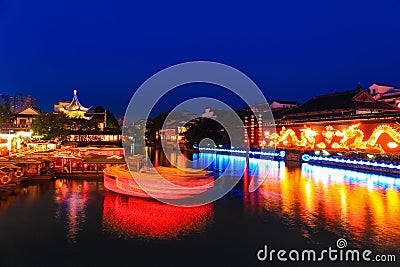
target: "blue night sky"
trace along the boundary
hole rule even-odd
[[[163,68],[182,62],[196,60],[207,60],[225,63],[242,71],[255,81],[265,94],[267,99],[279,99],[305,101],[315,95],[352,89],[360,82],[365,89],[374,82],[387,83],[400,86],[400,0],[370,1],[332,1],[328,0],[310,1],[267,1],[235,3],[231,1],[116,1],[48,0],[35,1],[23,0],[0,0],[0,93],[11,94],[18,92],[32,95],[38,99],[39,107],[46,111],[51,111],[53,103],[59,100],[72,98],[72,89],[78,88],[80,101],[87,106],[103,105],[118,116],[122,115],[135,89],[150,76]],[[164,104],[159,105],[159,111],[168,110],[179,97],[206,96],[218,92],[222,97],[225,93],[207,85],[199,91],[196,85],[183,87],[166,97]],[[233,105],[240,105],[239,101],[233,101]]]

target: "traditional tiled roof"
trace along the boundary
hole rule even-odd
[[[354,107],[360,109],[371,109],[388,110],[399,110],[396,107],[382,102],[369,102],[355,101],[354,103]]]
[[[270,104],[274,102],[276,102],[282,104],[288,104],[295,105],[299,105],[299,103],[295,101],[279,100],[273,100],[269,101]]]
[[[395,87],[395,86],[387,84],[379,83],[373,83],[373,86],[375,84],[379,86],[393,87]]]
[[[40,112],[41,114],[41,110],[40,109],[36,107],[31,106],[27,108],[26,108],[18,113],[17,115],[19,116],[24,115],[35,115],[33,114],[23,114],[30,109],[31,109],[35,112],[39,114]]]
[[[74,90],[74,95],[73,99],[69,105],[65,107],[65,110],[72,111],[77,111],[75,110],[82,111],[86,111],[90,108],[85,108],[85,107],[81,105],[77,97],[77,90]]]
[[[328,94],[315,97],[298,107],[293,108],[283,112],[283,116],[305,113],[330,112],[341,111],[345,110],[368,109],[397,110],[396,107],[383,103],[379,103],[374,100],[370,99],[370,94],[359,86],[356,89],[349,91]],[[362,96],[366,98],[366,100],[358,99],[359,96]]]
[[[289,114],[309,112],[315,112],[324,110],[343,109],[353,108],[353,98],[361,92],[357,89],[355,90],[338,93],[334,93],[315,97],[305,103],[299,107],[293,108],[284,112],[285,114]]]
[[[395,98],[399,98],[400,96],[400,91],[395,93],[384,95],[383,96],[379,98],[379,100],[390,99]]]
[[[68,117],[73,118],[83,118],[88,120],[92,119],[93,115],[92,117],[88,117],[84,114],[92,107],[88,108],[87,108],[81,105],[77,97],[77,90],[74,90],[74,95],[73,99],[70,103],[70,104],[66,106],[61,109]]]

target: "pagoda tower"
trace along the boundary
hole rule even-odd
[[[77,91],[75,88],[73,98],[70,104],[66,106],[61,109],[68,117],[73,118],[81,118],[89,120],[93,117],[88,117],[84,114],[91,108],[87,108],[81,105],[78,99],[77,95]]]

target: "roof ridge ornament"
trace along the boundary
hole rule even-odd
[[[85,113],[91,108],[87,108],[82,105],[79,101],[77,95],[77,89],[74,89],[73,92],[73,98],[69,105],[65,106],[62,110],[68,117],[73,118],[83,118],[89,120],[93,117],[89,117],[85,116]]]

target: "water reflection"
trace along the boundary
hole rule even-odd
[[[213,240],[221,240],[210,245],[212,249],[217,251],[221,245],[229,247],[232,239],[226,239],[226,235],[234,235],[237,240],[241,240],[232,253],[240,253],[244,245],[267,242],[264,236],[270,236],[260,231],[282,233],[289,232],[294,234],[292,239],[283,240],[282,245],[296,247],[296,238],[302,234],[306,243],[323,244],[332,244],[338,236],[347,238],[351,247],[372,248],[374,252],[396,252],[400,246],[400,180],[387,176],[305,164],[293,167],[278,161],[269,162],[252,158],[236,157],[230,172],[234,173],[242,168],[245,170],[242,181],[228,196],[214,204],[191,208],[180,208],[138,198],[129,198],[104,191],[102,181],[62,180],[26,183],[17,188],[14,194],[0,195],[0,232],[3,238],[2,249],[10,247],[9,239],[13,238],[16,247],[10,255],[17,257],[21,251],[34,251],[30,248],[38,247],[38,256],[44,250],[51,250],[55,243],[70,253],[69,249],[75,247],[80,248],[80,244],[95,242],[104,247],[110,244],[110,238],[122,239],[111,243],[124,248],[126,244],[123,239],[178,239],[183,236],[192,236],[197,237],[197,233],[209,230],[212,222],[212,230],[205,235]],[[205,164],[213,161],[209,168],[218,174],[225,170],[229,161],[227,155],[192,154],[199,159],[194,167],[189,160],[175,158],[181,166],[200,168]],[[266,177],[259,190],[252,193],[248,191],[254,179],[259,180]],[[200,243],[189,241],[187,244],[201,252]],[[161,165],[166,165],[164,157],[154,158]],[[37,246],[38,236],[42,238],[44,246]],[[65,238],[73,245],[65,246]],[[254,250],[250,256],[254,259]]]
[[[274,165],[276,170],[271,170],[270,174],[264,182],[259,191],[245,198],[245,203],[261,195],[264,199],[263,204],[265,209],[276,214],[293,229],[301,229],[304,236],[318,242],[321,233],[328,231],[336,235],[349,238],[354,246],[362,246],[369,245],[384,248],[395,248],[400,246],[400,183],[398,179],[381,175],[303,164],[301,168],[286,168],[283,162]]]
[[[49,190],[49,184],[27,184],[23,186],[20,185],[16,187],[9,190],[0,190],[0,213],[7,211],[13,204],[19,200],[23,199],[30,200],[34,200],[38,199]]]
[[[201,153],[195,153],[187,155],[184,155],[184,157],[179,157],[177,152],[169,152],[169,156],[171,160],[170,163],[161,151],[155,151],[154,162],[153,162],[155,166],[171,166],[171,164],[180,168],[186,168],[205,169],[212,170],[216,172],[217,176],[223,172],[228,176],[231,175],[241,174],[241,172],[246,166],[246,157],[225,155],[221,154]],[[256,170],[257,166],[256,165],[252,165],[251,168]]]
[[[353,246],[389,249],[400,247],[400,179],[388,176],[306,164],[294,166],[288,166],[282,161],[272,161],[225,155],[201,153],[192,155],[195,159],[199,159],[193,167],[186,159],[175,160],[178,165],[187,167],[200,168],[206,167],[218,173],[225,171],[231,158],[234,162],[228,172],[234,174],[242,169],[245,170],[242,181],[233,194],[242,194],[245,211],[259,217],[268,214],[275,214],[290,229],[301,232],[303,236],[315,243],[325,242],[338,237],[347,237]],[[256,192],[252,193],[248,190],[258,184],[262,185]],[[159,156],[158,161],[163,164],[164,158]],[[208,162],[213,163],[207,167]]]
[[[200,232],[204,231],[206,227],[213,219],[213,204],[195,207],[185,208],[168,205],[154,201],[124,196],[112,193],[107,193],[104,200],[103,217],[103,225],[106,231],[110,232],[119,237],[128,238],[165,239],[177,238],[195,232]]]
[[[67,180],[56,180],[54,183],[54,200],[57,205],[55,216],[56,219],[66,223],[67,232],[66,237],[69,242],[75,243],[79,234],[83,229],[83,225],[87,218],[87,204],[89,191],[93,191],[97,186],[97,182],[95,181],[90,182],[85,180]]]

